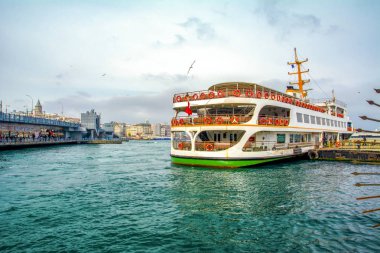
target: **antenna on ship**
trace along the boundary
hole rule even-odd
[[[297,70],[296,72],[288,72],[289,75],[297,75],[299,81],[295,82],[289,82],[290,85],[294,84],[299,86],[296,90],[293,86],[288,86],[286,92],[302,99],[306,99],[307,95],[307,90],[303,90],[303,85],[310,82],[310,79],[304,80],[302,78],[302,74],[305,73],[309,72],[309,69],[305,70],[306,71],[301,71],[301,65],[309,60],[308,59],[307,57],[305,60],[299,60],[298,57],[297,53],[296,48],[294,48],[294,52],[295,58],[294,62],[288,62],[287,64],[292,66],[292,68],[294,68],[296,64]]]

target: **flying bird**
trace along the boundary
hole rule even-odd
[[[188,76],[191,69],[192,69],[195,62],[195,59],[191,65],[188,70],[187,74]]]
[[[106,73],[105,73],[101,76],[106,76]]]

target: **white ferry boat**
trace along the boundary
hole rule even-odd
[[[246,167],[293,157],[303,155],[314,148],[322,146],[324,142],[333,141],[338,145],[343,134],[349,134],[353,132],[353,127],[347,115],[347,109],[345,104],[333,98],[314,101],[307,98],[307,91],[303,86],[310,80],[304,80],[302,74],[310,70],[303,71],[301,67],[307,60],[299,60],[295,49],[295,61],[287,63],[297,70],[289,75],[297,75],[297,82],[289,84],[298,86],[288,86],[285,93],[271,89],[255,83],[239,82],[229,82],[212,85],[208,90],[175,94],[173,98],[173,107],[175,115],[171,122],[171,157],[173,163],[182,165],[231,168]]]

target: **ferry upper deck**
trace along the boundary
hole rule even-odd
[[[265,126],[284,126],[303,127],[329,130],[344,131],[352,131],[352,127],[349,121],[345,104],[335,99],[315,100],[301,99],[286,93],[280,92],[255,83],[237,82],[229,82],[213,85],[207,90],[174,94],[173,99],[173,108],[176,114],[172,121],[172,127],[213,125],[216,126],[226,125],[251,124]],[[191,107],[194,114],[190,116],[185,113],[186,107]]]

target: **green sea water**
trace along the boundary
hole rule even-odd
[[[354,187],[355,183],[380,182],[380,176],[353,176],[352,172],[379,172],[380,167],[373,165],[355,165],[347,163],[311,161],[296,161],[262,166],[250,169],[229,170],[183,167],[170,164],[170,142],[131,141],[120,145],[79,145],[30,149],[0,152],[0,251],[5,252],[380,252],[380,229],[370,228],[380,222],[380,213],[361,214],[363,210],[380,207],[380,199],[357,201],[356,197],[380,194],[380,187]]]

